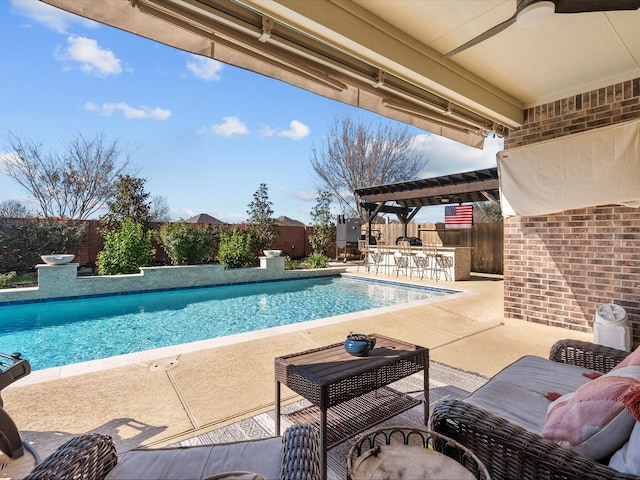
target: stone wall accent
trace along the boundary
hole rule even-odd
[[[626,309],[633,327],[633,345],[640,345],[640,210],[621,206],[599,206],[592,208],[568,211],[546,216],[511,218],[505,221],[504,243],[505,317],[552,325],[587,332],[593,331],[596,307],[603,303],[617,303]],[[523,126],[510,132],[505,139],[505,149],[516,147],[635,119],[640,118],[640,78],[527,109]]]
[[[138,274],[102,276],[77,276],[78,264],[74,263],[63,265],[38,265],[38,287],[6,289],[0,290],[0,305],[6,305],[12,302],[28,302],[49,299],[116,294],[126,292],[130,293],[178,288],[198,287],[283,280],[335,275],[346,272],[346,267],[336,267],[323,269],[285,270],[285,257],[260,257],[260,267],[231,269],[225,269],[221,264],[179,266],[141,267]]]

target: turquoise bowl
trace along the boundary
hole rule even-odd
[[[376,341],[375,337],[370,337],[364,334],[351,334],[347,336],[344,342],[345,351],[351,355],[359,357],[367,356],[370,350],[374,348]]]

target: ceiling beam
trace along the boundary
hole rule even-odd
[[[434,186],[415,189],[411,189],[404,191],[390,192],[360,195],[361,202],[373,203],[378,202],[395,201],[399,202],[428,197],[446,197],[458,194],[473,193],[471,192],[496,190],[500,187],[498,179],[488,179],[490,180],[473,181],[460,184],[454,184],[439,186]]]

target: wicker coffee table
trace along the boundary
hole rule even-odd
[[[376,347],[365,357],[353,357],[344,350],[342,342],[315,349],[275,358],[276,395],[275,404],[275,434],[280,435],[281,383],[309,401],[313,405],[288,415],[295,422],[312,422],[318,426],[320,439],[321,474],[324,479],[327,474],[327,450],[361,432],[423,402],[389,387],[389,384],[420,371],[424,371],[424,423],[428,423],[429,407],[428,372],[429,353],[426,348],[380,335],[369,334],[377,339]]]
[[[467,448],[447,437],[429,430],[406,427],[388,427],[366,433],[353,444],[347,457],[347,480],[379,480],[393,478],[415,478],[435,480],[490,480],[489,473],[477,456]]]

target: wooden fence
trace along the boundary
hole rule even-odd
[[[445,246],[472,247],[472,271],[486,273],[503,274],[503,223],[476,224],[470,229],[445,229],[443,224],[421,224],[409,223],[407,227],[407,236],[420,238],[423,243],[429,242]],[[304,226],[279,226],[279,237],[271,248],[283,250],[283,254],[294,258],[307,257],[311,252],[308,238],[313,232],[313,228]],[[103,245],[103,238],[99,231],[99,221],[95,220],[78,221],[85,224],[85,237],[75,261],[81,265],[94,263]],[[402,224],[392,223],[390,224],[376,224],[372,226],[372,235],[383,239],[394,245],[397,238],[403,236]],[[0,255],[0,272],[12,270],[11,260]],[[160,263],[166,260],[166,254],[160,246],[156,244],[156,260]],[[6,219],[0,218],[0,222],[26,221],[22,219]],[[367,233],[364,225],[362,233]],[[34,259],[34,264],[38,261]]]

